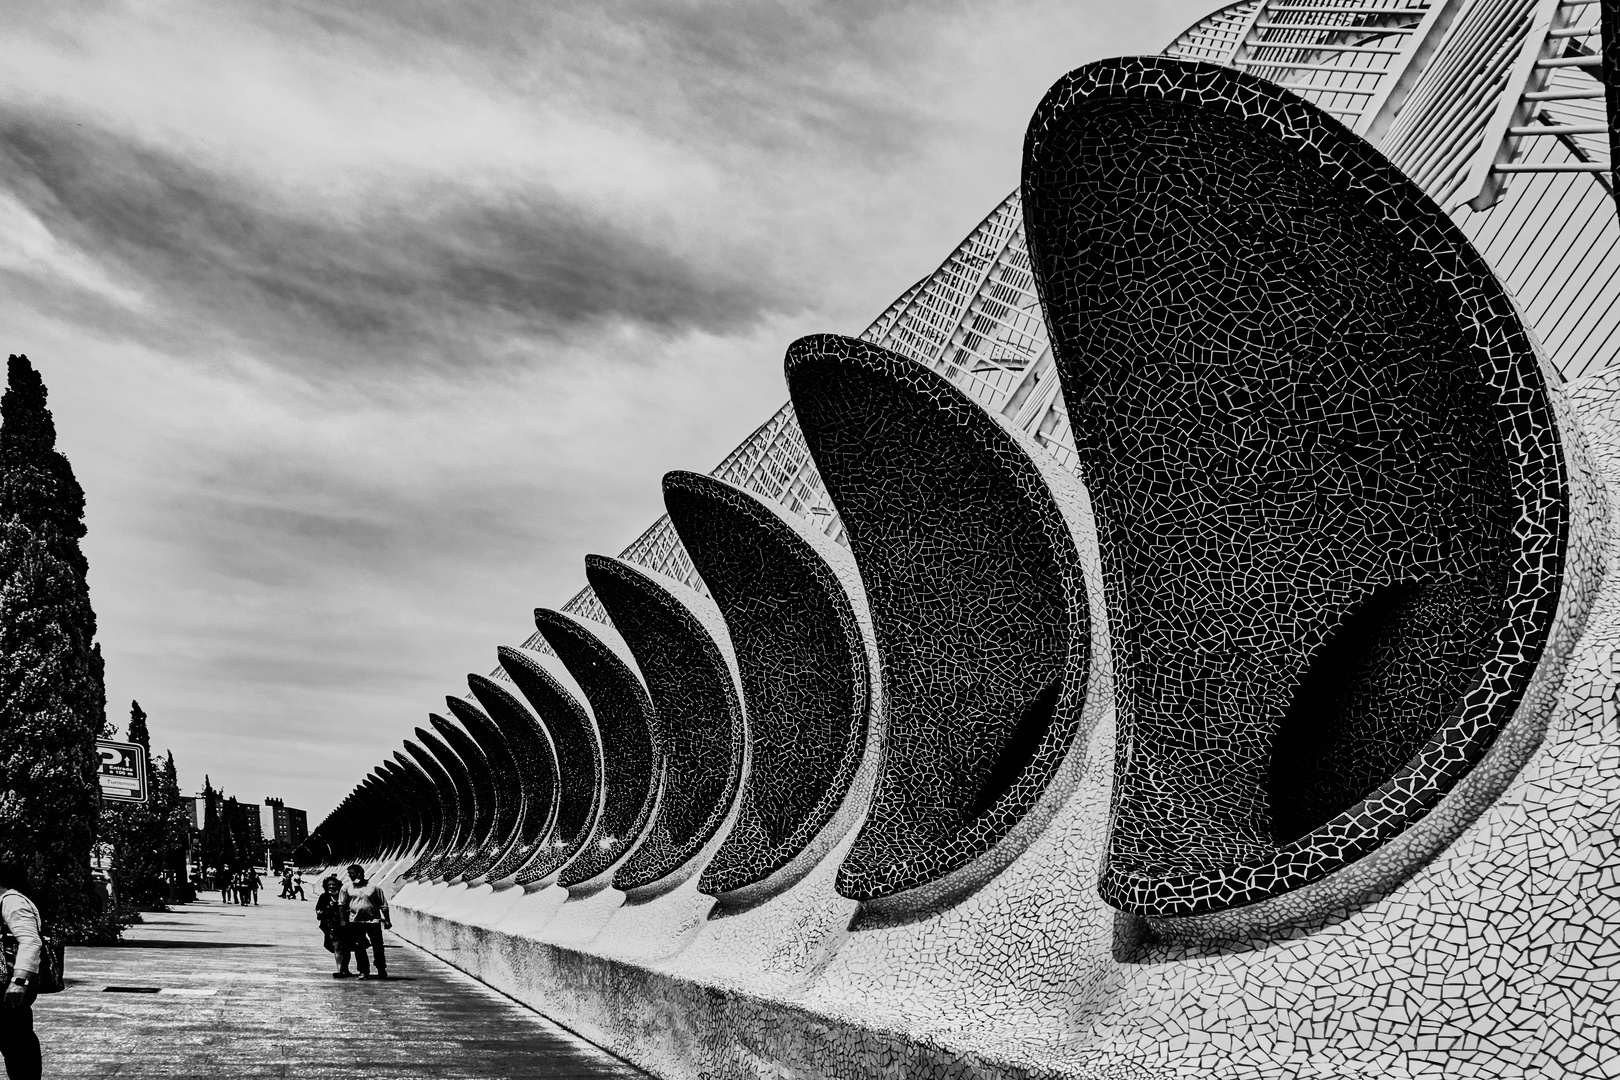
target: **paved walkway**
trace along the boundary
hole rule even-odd
[[[332,958],[322,947],[311,902],[283,901],[261,896],[261,907],[241,907],[208,900],[145,916],[146,924],[131,927],[118,947],[68,949],[65,992],[37,1000],[34,1021],[44,1046],[45,1077],[222,1078],[236,1080],[262,1077],[447,1078],[646,1078],[642,1073],[392,935],[388,934],[390,981],[332,980]],[[157,993],[108,991],[107,987],[157,989]]]

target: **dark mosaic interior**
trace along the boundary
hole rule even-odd
[[[354,824],[353,834],[357,842],[375,850],[386,850],[387,842],[378,826],[379,815],[390,815],[389,821],[401,811],[383,786],[381,778],[373,772],[364,777],[351,795],[352,805],[370,807],[374,816],[359,816]]]
[[[1558,598],[1567,516],[1563,463],[1541,370],[1507,297],[1449,220],[1395,169],[1329,117],[1272,85],[1223,68],[1153,58],[1108,61],[1074,71],[1049,93],[1028,128],[1023,187],[1027,237],[1081,464],[1097,513],[1118,680],[1120,731],[1113,826],[1102,893],[1114,905],[1147,915],[1188,915],[1252,902],[1321,877],[1403,830],[1478,760],[1515,708],[1540,655]]]
[[[589,555],[586,577],[628,646],[642,674],[653,706],[656,737],[664,761],[664,792],[645,840],[614,875],[614,885],[626,891],[655,884],[686,863],[716,834],[730,810],[741,783],[746,734],[741,704],[729,666],[707,629],[672,593],[642,572],[618,560]]]
[[[533,658],[511,649],[501,648],[498,654],[502,666],[551,735],[559,781],[557,789],[555,824],[543,853],[517,877],[520,884],[547,879],[577,854],[591,832],[600,809],[602,769],[600,751],[591,718],[581,703]]]
[[[446,733],[464,760],[470,760],[461,739],[468,739],[474,752],[481,758],[487,778],[487,788],[480,788],[480,793],[488,791],[493,810],[488,823],[477,835],[480,853],[460,871],[467,880],[481,879],[501,858],[510,847],[521,819],[522,799],[516,762],[498,727],[477,707],[461,699],[446,696],[448,711],[462,724],[459,736],[451,730]],[[479,771],[475,762],[469,764],[469,771],[476,779]]]
[[[411,779],[392,761],[384,761],[374,770],[379,793],[390,809],[377,816],[373,828],[374,838],[371,846],[387,852],[390,858],[412,850],[426,838],[425,807],[417,798]]]
[[[577,854],[558,876],[558,884],[568,887],[588,881],[607,871],[648,826],[656,798],[662,763],[654,739],[652,703],[637,674],[598,635],[571,616],[548,609],[536,609],[535,616],[537,628],[584,693],[594,715],[594,728],[602,750],[603,790],[595,825]]]
[[[416,732],[425,747],[436,757],[454,785],[458,810],[465,827],[458,833],[457,846],[435,869],[436,876],[446,880],[459,879],[465,867],[479,856],[493,816],[493,801],[488,778],[488,770],[472,741],[441,716],[429,714],[430,723],[442,739],[420,728]]]
[[[945,379],[903,357],[853,339],[828,335],[803,338],[789,349],[786,366],[791,398],[815,463],[842,519],[868,595],[884,672],[887,727],[882,765],[868,818],[839,872],[836,888],[847,897],[865,900],[890,896],[939,879],[986,852],[1024,817],[1045,790],[1079,730],[1089,662],[1089,619],[1079,557],[1065,521],[1037,467],[1004,429]]]
[[[469,674],[469,687],[490,719],[504,735],[516,768],[520,810],[511,845],[499,861],[484,875],[491,881],[501,881],[511,876],[515,884],[524,884],[532,863],[551,839],[558,818],[559,774],[557,758],[548,732],[504,686],[484,676]]]
[[[402,878],[413,879],[424,877],[422,869],[448,841],[454,827],[447,814],[445,796],[434,781],[418,763],[401,751],[394,751],[394,765],[407,780],[408,789],[422,813],[424,828],[416,860],[402,872]]]
[[[404,741],[405,749],[431,781],[440,799],[442,826],[433,849],[411,868],[410,875],[426,879],[437,879],[441,868],[460,850],[465,832],[470,828],[471,814],[463,816],[457,780],[442,765],[439,755],[430,747],[425,730],[419,727],[415,731],[418,742]]]
[[[764,880],[798,855],[830,820],[848,792],[865,749],[869,693],[866,650],[850,602],[833,569],[794,529],[752,495],[702,474],[673,472],[664,477],[665,502],[678,535],[724,618],[736,657],[746,707],[751,757],[736,824],[699,880],[702,891],[718,895]]]

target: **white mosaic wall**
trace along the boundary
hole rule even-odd
[[[1568,592],[1592,597],[1591,611],[1558,695],[1547,707],[1545,739],[1496,801],[1393,891],[1281,933],[1211,948],[1152,941],[1142,923],[1105,905],[1095,893],[1114,759],[1111,720],[1092,731],[1079,783],[1047,826],[1013,864],[964,901],[911,924],[851,930],[857,906],[830,887],[847,838],[806,878],[765,906],[713,921],[691,885],[632,910],[610,893],[561,904],[540,894],[487,908],[488,887],[408,884],[397,897],[396,926],[406,937],[647,1069],[665,1077],[847,1076],[996,1077],[1613,1077],[1620,1071],[1620,824],[1620,544],[1614,505],[1598,491],[1598,517],[1571,530],[1590,557],[1573,557]],[[1582,440],[1603,489],[1620,492],[1620,372],[1566,386],[1572,446]],[[686,943],[638,953],[631,940]],[[496,916],[481,927],[471,917],[481,903]],[[680,932],[646,933],[658,921]]]

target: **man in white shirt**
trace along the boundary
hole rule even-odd
[[[0,1048],[10,1080],[40,1080],[42,1069],[41,1048],[33,1027],[31,1006],[34,1001],[43,945],[39,913],[32,901],[21,891],[27,887],[26,866],[19,860],[0,858],[0,919],[5,934],[15,938],[17,943],[15,962],[0,1002]]]
[[[340,905],[360,979],[388,979],[382,932],[383,928],[391,928],[391,920],[386,896],[380,886],[368,884],[363,867],[359,864],[352,864],[346,869],[351,883],[344,886],[340,895]],[[375,957],[376,973],[372,976],[367,955],[368,943]]]

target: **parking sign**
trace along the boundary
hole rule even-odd
[[[102,798],[107,801],[141,803],[148,802],[147,761],[145,748],[137,744],[97,739],[97,748],[99,759],[99,781]]]

